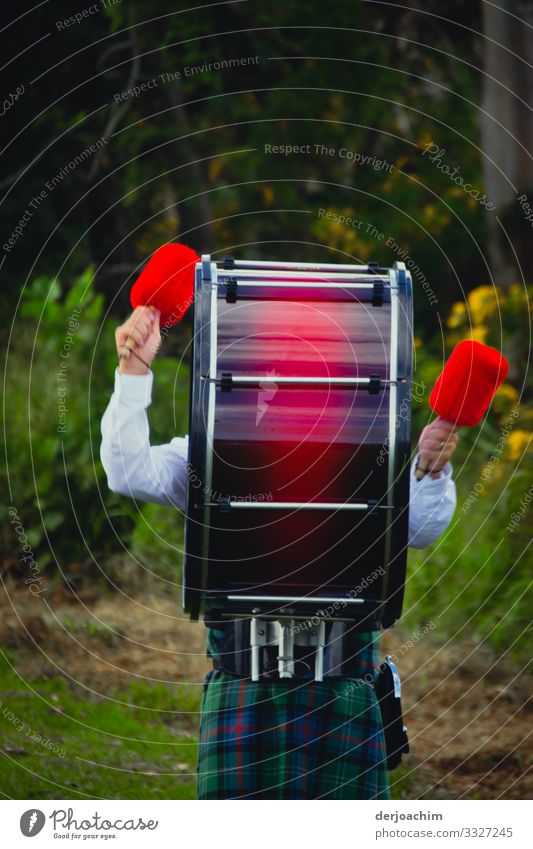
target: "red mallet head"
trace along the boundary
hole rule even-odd
[[[498,388],[507,375],[508,363],[505,357],[496,349],[476,341],[464,340],[457,345],[447,361],[441,374],[435,384],[430,396],[429,403],[434,412],[442,418],[459,426],[473,426],[478,424],[488,408]]]
[[[173,243],[158,248],[151,257],[131,289],[130,298],[133,307],[148,305],[154,306],[161,312],[160,327],[169,327],[179,322],[193,300],[195,264],[200,258],[194,250],[183,244]]]

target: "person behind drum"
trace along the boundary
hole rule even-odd
[[[228,644],[228,626],[208,627],[208,652],[215,664],[204,685],[199,738],[198,791],[199,799],[232,798],[290,799],[389,799],[385,743],[379,705],[371,682],[379,666],[377,631],[350,634],[350,676],[316,680],[273,679],[254,682],[221,669],[217,661]],[[151,365],[161,341],[158,311],[151,307],[138,307],[115,334],[120,363],[116,370],[114,391],[102,419],[101,459],[111,491],[134,498],[184,510],[187,485],[187,437],[173,437],[167,445],[150,446],[147,410],[151,402],[153,379]],[[437,539],[449,525],[457,502],[450,461],[459,439],[450,424],[438,419],[424,428],[418,441],[418,456],[411,468],[409,514],[409,546],[422,549]],[[429,473],[419,481],[414,474],[417,459]],[[135,351],[124,357],[128,339],[135,340]],[[346,628],[351,626],[337,622],[330,628]]]

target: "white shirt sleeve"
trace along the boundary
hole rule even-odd
[[[108,485],[112,491],[143,501],[167,505],[185,509],[187,475],[186,470],[188,446],[187,437],[175,437],[166,445],[150,446],[148,417],[146,411],[151,403],[153,379],[152,371],[144,375],[121,374],[117,369],[115,373],[115,388],[101,422],[102,441],[100,451],[101,462],[107,475]]]
[[[446,529],[450,523],[456,507],[456,491],[455,484],[452,478],[452,465],[448,462],[442,471],[440,478],[434,479],[427,475],[419,481],[415,476],[416,458],[412,464],[410,474],[410,491],[408,545],[415,548],[424,548],[436,540]]]
[[[166,445],[150,446],[147,410],[151,403],[153,380],[153,372],[143,375],[121,374],[117,369],[115,373],[115,388],[101,422],[102,440],[100,454],[110,490],[143,501],[169,505],[184,510],[186,502],[188,437],[175,437]],[[410,471],[409,532],[408,543],[411,547],[423,548],[435,541],[450,524],[456,505],[456,493],[450,462],[445,466],[438,480],[426,476],[419,482],[414,475],[415,460]]]

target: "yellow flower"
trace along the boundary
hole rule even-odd
[[[395,161],[395,169],[393,170],[400,170],[410,161],[408,156],[403,155],[398,157]]]
[[[532,434],[527,431],[518,429],[514,431],[509,435],[507,443],[509,455],[511,460],[517,460],[521,457],[531,440]]]
[[[422,219],[424,224],[427,225],[431,224],[435,219],[437,215],[437,207],[433,204],[426,204],[422,210]]]
[[[433,144],[433,139],[426,131],[417,142],[417,146],[420,148],[426,148]]]
[[[507,416],[511,412],[519,405],[519,393],[517,389],[508,383],[504,382],[497,391],[492,404],[492,409],[498,416],[501,424],[503,421],[503,417]],[[524,419],[524,414],[521,410],[522,416],[520,420],[523,427],[528,427],[528,421]]]
[[[214,182],[217,178],[222,170],[224,163],[223,157],[215,157],[208,163],[208,176],[210,182]]]
[[[498,389],[495,397],[503,400],[507,399],[513,401],[517,400],[519,396],[518,390],[513,386],[507,383],[502,383]]]
[[[478,342],[485,343],[486,338],[488,333],[488,327],[480,325],[479,326],[471,328],[470,333],[470,339]]]
[[[481,324],[485,319],[490,317],[497,312],[499,303],[502,301],[503,296],[500,288],[491,286],[480,286],[470,291],[467,297],[468,304],[471,320],[474,325]]]
[[[262,195],[264,200],[267,204],[271,204],[273,201],[275,196],[272,187],[264,184],[261,188]]]
[[[463,324],[466,316],[466,306],[464,302],[455,302],[452,307],[451,313],[447,321],[447,327],[454,329],[458,327]]]

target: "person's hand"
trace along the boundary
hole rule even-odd
[[[417,468],[415,474],[420,479],[424,476],[424,472],[428,471],[432,479],[439,478],[441,470],[451,458],[458,444],[459,436],[454,430],[455,425],[440,418],[437,418],[423,429],[418,444],[418,452],[419,456]]]
[[[138,306],[126,321],[114,331],[118,355],[120,359],[119,371],[122,373],[139,375],[146,374],[161,344],[160,325],[160,312],[152,306]]]

